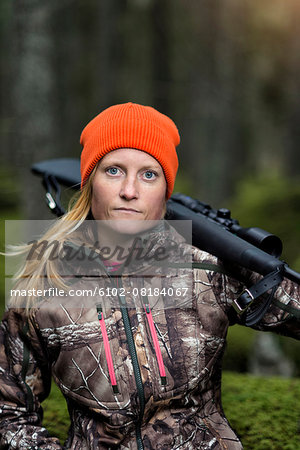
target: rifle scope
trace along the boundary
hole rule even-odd
[[[185,206],[196,213],[203,215],[214,222],[220,224],[224,228],[239,237],[271,255],[275,257],[280,257],[283,247],[281,239],[275,235],[257,227],[244,228],[240,226],[238,220],[231,218],[231,213],[229,209],[223,208],[217,210],[212,208],[211,206],[183,194],[180,193],[172,195],[171,199]]]

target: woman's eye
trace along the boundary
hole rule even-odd
[[[110,167],[112,168],[108,168],[106,171],[108,174],[113,175],[117,175],[119,170],[117,167]]]
[[[156,173],[152,171],[147,171],[144,173],[144,177],[149,180],[154,179],[156,177]]]

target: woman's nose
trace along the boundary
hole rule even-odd
[[[132,177],[126,176],[122,183],[120,191],[120,197],[124,198],[127,200],[135,199],[138,198],[138,190],[137,181],[135,177]]]

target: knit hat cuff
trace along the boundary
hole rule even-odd
[[[109,120],[105,121],[101,126],[96,126],[91,130],[88,125],[83,131],[80,142],[84,146],[81,161],[82,185],[83,186],[98,161],[105,155],[111,151],[122,148],[132,148],[146,152],[150,154],[159,162],[163,169],[167,184],[167,198],[169,198],[174,188],[174,183],[178,166],[178,160],[174,145],[174,141],[179,144],[179,136],[176,128],[173,137],[171,136],[154,122],[150,120],[139,119],[123,118],[123,121]],[[93,154],[92,160],[87,156]],[[174,161],[170,165],[170,159]]]

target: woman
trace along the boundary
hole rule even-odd
[[[40,258],[29,260],[20,275],[19,284],[22,288],[62,286],[67,294],[64,298],[46,298],[22,305],[19,298],[14,298],[2,321],[0,361],[1,445],[5,448],[61,449],[58,439],[50,437],[42,426],[41,401],[49,394],[51,373],[68,402],[71,424],[65,449],[119,449],[241,449],[242,445],[230,427],[223,413],[220,396],[221,366],[228,326],[239,321],[239,317],[232,314],[232,303],[245,286],[256,282],[257,275],[235,270],[235,276],[226,275],[216,258],[185,243],[182,237],[163,221],[167,200],[172,192],[178,165],[176,146],[180,143],[176,125],[167,117],[150,107],[129,103],[113,106],[102,112],[87,125],[80,138],[83,148],[81,159],[82,189],[78,202],[42,239],[59,243],[60,258],[49,258],[53,247],[46,246]],[[299,339],[299,320],[287,311],[288,307],[299,309],[300,287],[285,279],[275,294],[276,300],[285,304],[285,312],[273,304],[256,327],[261,330],[273,330]],[[98,294],[89,303],[80,295],[72,296],[71,291],[83,292],[86,286]],[[180,264],[188,262],[191,255],[196,266],[181,272]],[[214,264],[216,270],[201,269],[201,262]],[[174,295],[165,294],[171,285]]]

